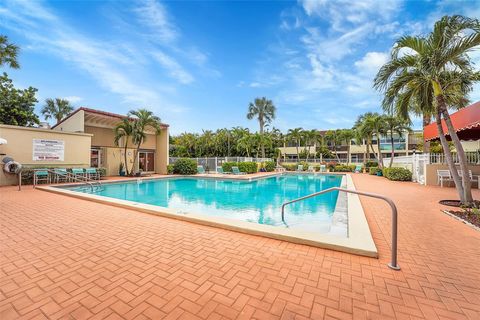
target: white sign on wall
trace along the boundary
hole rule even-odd
[[[63,140],[57,140],[37,139],[33,139],[33,161],[50,161],[54,160],[59,161],[64,161],[64,152],[65,148]]]

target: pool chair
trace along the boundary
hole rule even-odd
[[[217,169],[217,173],[220,174],[230,174],[230,172],[224,172],[223,168],[222,167],[218,167]]]
[[[72,174],[73,178],[77,178],[72,180],[76,181],[76,179],[81,179],[85,177],[84,170],[83,168],[72,168]]]
[[[320,172],[326,172],[326,165],[320,165]]]
[[[306,171],[311,172],[315,172],[315,170],[313,166],[308,166],[308,170]]]
[[[99,175],[99,174],[96,169],[97,168],[86,168],[85,170],[85,174],[88,179],[92,179],[97,180],[100,178]]]
[[[247,174],[245,172],[241,172],[237,166],[232,166],[232,173],[235,175],[243,175]]]
[[[448,170],[437,170],[437,186],[439,183],[442,188],[443,186],[443,182],[449,182],[454,181],[450,171]]]
[[[354,171],[356,173],[361,173],[362,169],[362,165],[361,164],[357,164]]]
[[[298,165],[296,171],[297,172],[303,172],[303,165]]]
[[[50,183],[50,177],[48,169],[36,169],[38,170],[34,170],[34,187],[39,182],[43,181],[47,183]]]
[[[204,174],[206,173],[204,167],[202,165],[198,165],[197,168],[198,175],[199,174]]]
[[[68,182],[69,180],[69,178],[68,173],[66,169],[59,168],[55,168],[57,169],[54,169],[55,176],[54,177],[54,182],[57,183],[64,182]]]

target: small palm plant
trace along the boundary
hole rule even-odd
[[[116,146],[119,146],[121,140],[123,140],[124,156],[124,168],[127,176],[130,174],[128,167],[127,157],[128,143],[131,138],[133,134],[134,126],[134,122],[128,118],[124,118],[121,122],[116,125],[114,129],[114,142]]]

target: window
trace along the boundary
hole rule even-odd
[[[102,150],[94,148],[96,149],[91,149],[90,166],[96,168],[102,167],[101,166],[101,162],[102,164],[101,157],[101,151]]]

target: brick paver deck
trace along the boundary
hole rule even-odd
[[[362,199],[372,233],[379,251],[380,259],[367,258],[178,221],[26,188],[20,193],[12,187],[0,188],[0,249],[0,319],[122,319],[236,319],[353,319],[423,318],[432,319],[480,319],[480,233],[440,212],[439,199],[454,198],[454,190],[450,188],[425,187],[412,183],[394,183],[382,178],[365,175],[354,175],[354,180],[359,190],[379,191],[392,197],[399,206],[399,263],[403,270],[397,272],[388,269],[390,234],[390,215],[386,205],[374,199]],[[475,189],[475,197],[479,199],[480,195]]]

